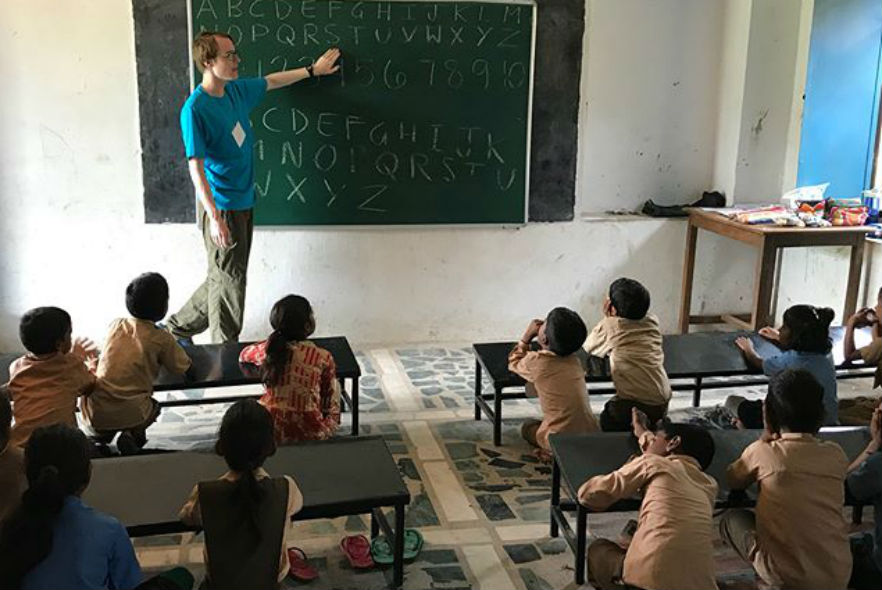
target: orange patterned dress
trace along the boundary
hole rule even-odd
[[[336,378],[335,361],[330,353],[308,341],[302,341],[288,344],[289,356],[282,383],[267,387],[259,402],[265,406],[273,417],[275,436],[277,444],[309,440],[323,440],[331,437],[336,431],[340,422],[340,386]],[[245,347],[240,354],[240,362],[260,366],[265,362],[267,341],[263,341]]]

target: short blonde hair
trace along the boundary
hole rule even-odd
[[[209,31],[204,31],[194,39],[192,49],[193,55],[193,59],[199,71],[203,72],[205,63],[218,57],[219,49],[216,39],[217,36],[226,38],[233,42],[232,38],[228,33]]]

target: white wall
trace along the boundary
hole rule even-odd
[[[18,350],[17,321],[22,312],[35,305],[58,304],[73,313],[76,331],[101,338],[108,320],[124,312],[122,291],[130,278],[146,269],[166,274],[172,286],[172,309],[180,305],[203,277],[204,257],[195,227],[145,225],[143,219],[133,32],[130,3],[119,0],[7,0],[0,2],[0,72],[3,88],[0,112],[0,350]],[[351,230],[258,230],[253,249],[244,339],[264,336],[268,310],[273,301],[286,292],[301,292],[314,301],[322,334],[346,334],[353,342],[466,341],[517,337],[527,320],[559,304],[573,306],[593,322],[609,281],[623,274],[643,280],[653,293],[653,307],[668,331],[676,327],[685,227],[681,220],[608,221],[532,224],[523,229]],[[721,54],[723,0],[678,1],[588,0],[591,39],[585,59],[589,79],[580,115],[580,203],[609,201],[620,196],[633,204],[649,197],[672,201],[707,188],[713,177],[718,78],[713,63]],[[750,248],[701,235],[694,312],[746,311],[752,291],[753,253]],[[840,306],[836,286],[843,269],[837,258],[793,268],[793,287],[810,294],[816,282],[824,282],[823,301]],[[662,153],[663,170],[644,164],[635,152],[646,144],[649,161]],[[646,67],[630,45],[642,43],[653,67]],[[618,100],[629,107],[617,113],[613,107]],[[716,22],[711,29],[696,14]]]
[[[649,198],[660,204],[681,204],[694,201],[706,190],[712,190],[718,87],[722,47],[720,39],[723,30],[724,0],[587,0],[585,55],[583,63],[578,186],[581,211],[589,213],[620,209],[637,210]]]

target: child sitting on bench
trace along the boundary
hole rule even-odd
[[[771,377],[787,369],[800,369],[808,371],[823,388],[824,415],[822,426],[838,425],[838,407],[835,365],[831,354],[832,344],[829,334],[829,327],[835,315],[831,308],[820,308],[810,305],[793,305],[785,311],[781,328],[777,330],[768,326],[759,330],[759,335],[777,344],[784,350],[779,354],[764,359],[757,354],[751,340],[746,337],[738,337],[734,343],[743,352],[747,364]],[[724,405],[736,415],[744,428],[758,429],[763,427],[762,404],[760,400],[747,401],[742,396],[729,396]]]
[[[71,340],[72,324],[70,315],[58,307],[40,307],[27,311],[20,321],[20,339],[28,353],[11,363],[8,387],[13,407],[14,424],[11,431],[11,444],[23,447],[36,427],[61,423],[77,427],[76,412],[78,398],[92,393],[96,384],[96,376],[86,365],[87,361],[94,366],[96,351],[93,343],[84,339]]]
[[[276,303],[271,310],[270,321],[273,331],[267,340],[247,346],[241,351],[239,362],[259,366],[266,391],[260,401],[269,411],[273,418],[276,444],[283,444],[307,440],[323,440],[332,437],[340,425],[340,386],[337,380],[335,363],[331,353],[306,340],[315,330],[315,318],[310,304],[305,298],[297,295],[288,295]]]
[[[117,440],[117,446],[122,455],[135,454],[147,443],[146,430],[157,419],[160,410],[158,402],[152,397],[154,382],[162,366],[174,374],[184,373],[190,366],[191,360],[172,334],[156,325],[167,314],[169,290],[166,280],[159,273],[146,273],[137,277],[126,287],[125,303],[131,317],[114,320],[111,324],[97,368],[99,383],[92,395],[85,399],[82,406],[84,416],[95,431],[99,442],[108,443],[118,431],[122,431]]]
[[[750,562],[766,586],[776,588],[811,588],[846,589],[852,565],[846,522],[843,515],[844,485],[848,459],[839,445],[817,439],[816,435],[824,419],[823,388],[809,371],[787,369],[772,376],[763,409],[765,431],[761,439],[748,446],[739,459],[727,468],[727,479],[730,490],[743,490],[757,482],[759,491],[755,511],[741,509],[728,511],[720,521],[720,536],[744,559]]]
[[[707,430],[696,425],[671,423],[664,419],[654,434],[648,430],[646,415],[634,408],[632,412],[632,428],[639,441],[642,453],[611,474],[592,477],[581,486],[578,493],[578,502],[593,510],[604,510],[617,501],[643,493],[637,528],[627,550],[607,539],[596,539],[589,545],[587,553],[587,569],[592,585],[603,590],[627,587],[700,590],[717,588],[714,572],[713,537],[713,512],[718,486],[714,479],[702,472],[711,464],[715,450],[714,442]]]
[[[180,513],[181,521],[192,526],[203,526],[208,532],[225,527],[242,527],[233,531],[232,538],[220,539],[231,546],[214,545],[207,531],[205,552],[210,586],[212,572],[233,569],[239,582],[254,587],[255,582],[273,574],[279,583],[288,575],[290,561],[286,542],[292,516],[303,507],[303,498],[299,488],[290,476],[273,480],[263,468],[264,461],[276,452],[273,431],[273,421],[268,411],[254,399],[237,401],[225,413],[219,431],[215,452],[224,457],[229,469],[219,480],[234,485],[233,496],[236,505],[220,516],[224,522],[211,523],[200,502],[199,485],[195,487]],[[279,523],[266,520],[273,517],[271,508],[278,504],[281,508],[276,516],[283,518],[280,548],[273,550],[279,557],[273,562],[273,572],[242,571],[253,553],[266,549],[265,543],[271,542],[269,529],[278,529]],[[241,554],[232,545],[239,543],[249,550]],[[233,580],[225,579],[225,588],[238,586]],[[224,558],[213,564],[209,558],[213,554]]]
[[[544,458],[549,450],[548,435],[554,433],[585,433],[599,430],[597,422],[587,402],[587,390],[585,382],[585,371],[577,354],[586,337],[587,328],[577,313],[569,309],[559,307],[550,311],[544,321],[536,319],[531,321],[522,337],[509,354],[509,370],[521,376],[533,386],[538,397],[543,414],[542,420],[527,420],[522,425],[521,434],[527,442],[543,451]],[[530,345],[535,338],[541,350],[531,352]]]
[[[616,393],[605,405],[600,417],[600,425],[604,431],[628,431],[631,426],[631,409],[637,408],[648,416],[650,423],[654,424],[665,416],[672,393],[670,384],[664,368],[664,355],[662,347],[662,337],[657,318],[648,313],[650,305],[650,294],[642,284],[633,279],[621,278],[612,283],[603,305],[604,318],[594,327],[585,344],[587,354],[602,357],[609,355],[611,372]]]

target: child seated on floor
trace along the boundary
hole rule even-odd
[[[611,372],[616,393],[605,405],[600,417],[600,425],[604,431],[626,431],[630,430],[631,410],[637,408],[648,416],[650,423],[654,424],[665,416],[672,393],[670,384],[664,368],[664,355],[662,347],[662,337],[657,318],[648,313],[650,305],[650,294],[642,284],[633,279],[621,278],[612,283],[603,305],[604,318],[594,327],[585,344],[587,354],[602,357],[609,355]]]
[[[728,467],[726,477],[730,490],[744,490],[756,482],[759,489],[755,512],[741,509],[728,511],[720,521],[720,535],[743,559],[750,561],[764,584],[776,588],[805,588],[844,589],[848,581],[852,565],[846,523],[843,515],[844,483],[848,461],[844,452],[837,444],[815,438],[824,418],[823,388],[809,371],[788,369],[777,373],[771,379],[763,410],[765,431],[761,439],[748,446],[739,459]]]
[[[16,508],[20,500],[25,485],[24,468],[24,458],[22,450],[10,442],[10,432],[12,420],[12,410],[7,388],[0,384],[0,523]]]
[[[846,481],[846,489],[851,496],[861,502],[874,504],[875,535],[864,534],[850,538],[853,564],[849,588],[860,590],[877,590],[882,587],[882,451],[882,408],[877,406],[872,415],[870,426],[871,439],[864,451],[849,466]]]
[[[340,425],[340,392],[333,355],[306,339],[314,333],[316,325],[312,307],[305,298],[297,295],[288,295],[276,303],[271,310],[270,321],[273,331],[267,340],[244,347],[239,358],[239,362],[259,366],[266,391],[260,401],[269,411],[273,419],[276,443],[280,444],[308,440],[323,440],[332,437]]]
[[[212,573],[222,569],[239,571],[252,585],[256,579],[275,578],[279,583],[287,576],[290,561],[287,540],[291,517],[303,507],[303,497],[294,480],[288,476],[274,480],[262,467],[266,459],[276,452],[273,430],[273,420],[268,411],[254,399],[237,401],[225,413],[219,431],[215,452],[224,457],[229,469],[219,480],[234,485],[232,497],[236,499],[235,513],[226,513],[221,515],[227,526],[242,527],[233,539],[220,539],[217,544],[208,534],[224,523],[211,523],[200,502],[199,486],[194,487],[190,497],[179,513],[184,524],[203,527],[207,530],[205,553],[210,587]],[[242,571],[252,553],[267,549],[266,543],[275,542],[271,537],[271,530],[278,530],[279,523],[269,519],[282,518],[281,545],[278,549],[269,547],[279,558],[273,562],[272,572]],[[236,587],[234,580],[226,580],[224,587]],[[247,549],[244,554],[236,551],[237,540],[242,546],[237,549]]]
[[[0,588],[77,588],[88,589],[111,588],[134,588],[142,582],[141,571],[126,530],[117,519],[103,514],[86,505],[80,497],[88,486],[91,474],[90,452],[92,447],[83,433],[64,423],[35,429],[28,441],[25,453],[28,488],[24,493],[20,505],[3,524],[0,534]]]
[[[577,313],[569,309],[559,307],[550,311],[544,321],[536,319],[531,321],[522,337],[509,354],[509,370],[521,376],[533,386],[538,397],[543,414],[542,420],[528,420],[523,423],[521,431],[525,440],[546,454],[550,449],[547,437],[553,433],[585,433],[599,430],[597,422],[587,402],[587,390],[585,382],[585,370],[577,354],[586,337],[587,328]],[[530,345],[535,338],[541,350],[531,352]]]
[[[845,359],[850,361],[861,359],[868,365],[877,366],[874,388],[882,384],[882,324],[879,319],[882,315],[882,289],[879,290],[875,307],[862,309],[849,317],[845,325],[845,332],[843,344]],[[879,397],[860,396],[856,398],[840,400],[839,405],[839,420],[844,425],[868,425],[873,414],[880,401]],[[869,344],[860,348],[856,348],[854,335],[855,329],[871,328],[872,340]]]
[[[72,342],[72,324],[70,315],[58,307],[39,307],[26,312],[20,322],[20,339],[28,354],[15,360],[10,366],[10,378],[8,387],[13,407],[14,424],[11,431],[11,443],[22,448],[36,427],[60,423],[77,427],[76,412],[78,398],[92,393],[96,384],[96,377],[85,363],[94,364],[97,354],[93,343],[82,338]]]
[[[636,531],[627,549],[607,539],[597,539],[590,543],[587,553],[587,571],[592,584],[601,590],[628,587],[651,589],[670,588],[699,590],[717,588],[714,572],[713,537],[713,513],[718,487],[714,479],[703,472],[711,463],[715,450],[714,441],[706,429],[688,424],[678,424],[663,420],[654,434],[648,430],[646,415],[634,408],[632,412],[632,428],[639,441],[642,453],[611,474],[592,477],[581,486],[578,493],[579,502],[590,509],[599,511],[604,510],[617,501],[631,497],[642,491],[643,496]]]
[[[158,273],[145,273],[134,279],[126,288],[126,306],[132,317],[114,320],[111,324],[97,368],[99,382],[95,390],[82,404],[83,414],[101,442],[109,442],[118,431],[122,431],[116,444],[122,454],[136,454],[147,442],[146,431],[159,415],[159,405],[152,396],[154,382],[162,366],[174,374],[182,373],[190,367],[190,359],[171,333],[155,325],[165,316],[168,307],[169,289],[166,280]]]
[[[771,377],[787,369],[801,369],[810,372],[824,390],[823,400],[824,412],[822,426],[838,425],[838,406],[835,367],[831,353],[832,343],[829,334],[829,327],[835,315],[832,309],[815,307],[811,305],[795,305],[785,311],[781,328],[777,330],[768,326],[759,330],[759,335],[778,345],[784,352],[764,359],[757,354],[751,339],[739,336],[735,341],[737,348],[742,349],[747,364]],[[763,427],[762,401],[748,401],[740,396],[729,396],[724,404],[738,417],[741,427],[757,429]]]

